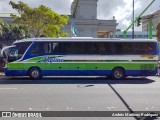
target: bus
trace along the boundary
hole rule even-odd
[[[33,38],[21,40],[15,42],[10,46],[2,50],[2,55],[4,51],[10,51],[6,53],[7,58],[4,70],[6,76],[28,76],[32,79],[39,79],[45,76],[106,76],[115,79],[123,79],[128,76],[152,76],[157,74],[158,60],[158,45],[157,40],[139,39],[128,39],[100,38],[80,38]]]

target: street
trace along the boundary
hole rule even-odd
[[[28,78],[12,78],[0,77],[0,111],[131,111],[129,112],[136,111],[160,111],[160,77],[134,78],[130,77],[125,80],[112,80],[105,78],[100,78],[90,77],[84,78],[74,77],[64,78],[66,77],[60,78],[44,78],[41,80],[31,80]]]

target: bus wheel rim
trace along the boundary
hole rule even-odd
[[[116,70],[115,73],[115,78],[121,78],[123,75],[121,71],[120,70]]]
[[[36,78],[39,76],[39,72],[36,70],[35,69],[32,73],[32,75],[35,79]]]

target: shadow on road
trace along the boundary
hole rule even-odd
[[[128,110],[131,114],[132,114],[141,113],[136,111],[135,112],[132,108],[128,107],[130,106],[125,100],[114,87],[110,84],[108,84],[109,86],[114,92],[122,102],[124,105]],[[132,117],[136,120],[153,120],[157,119],[157,117],[153,117],[147,116],[148,117],[144,116],[140,116],[136,117],[138,116],[134,116]],[[140,111],[143,113],[147,113],[156,114],[156,113],[148,111],[149,112],[145,111]],[[157,112],[157,114],[158,114],[158,113]]]
[[[112,80],[108,78],[100,77],[90,77],[88,78],[84,77],[86,78],[80,77],[81,78],[77,77],[71,78],[70,77],[64,78],[65,77],[61,78],[44,78],[40,80],[30,80],[30,78],[25,77],[21,78],[23,77],[19,78],[6,78],[0,79],[0,84],[149,84],[154,82],[156,81],[146,78],[127,78],[124,80]]]

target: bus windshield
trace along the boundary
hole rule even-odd
[[[26,50],[29,46],[31,43],[32,42],[26,42],[25,45],[22,41],[22,43],[16,43],[12,45],[12,47],[7,48],[3,51],[8,51],[2,54],[5,54],[2,56],[5,56],[5,58],[7,61],[8,62],[12,62],[22,58],[22,57]]]

